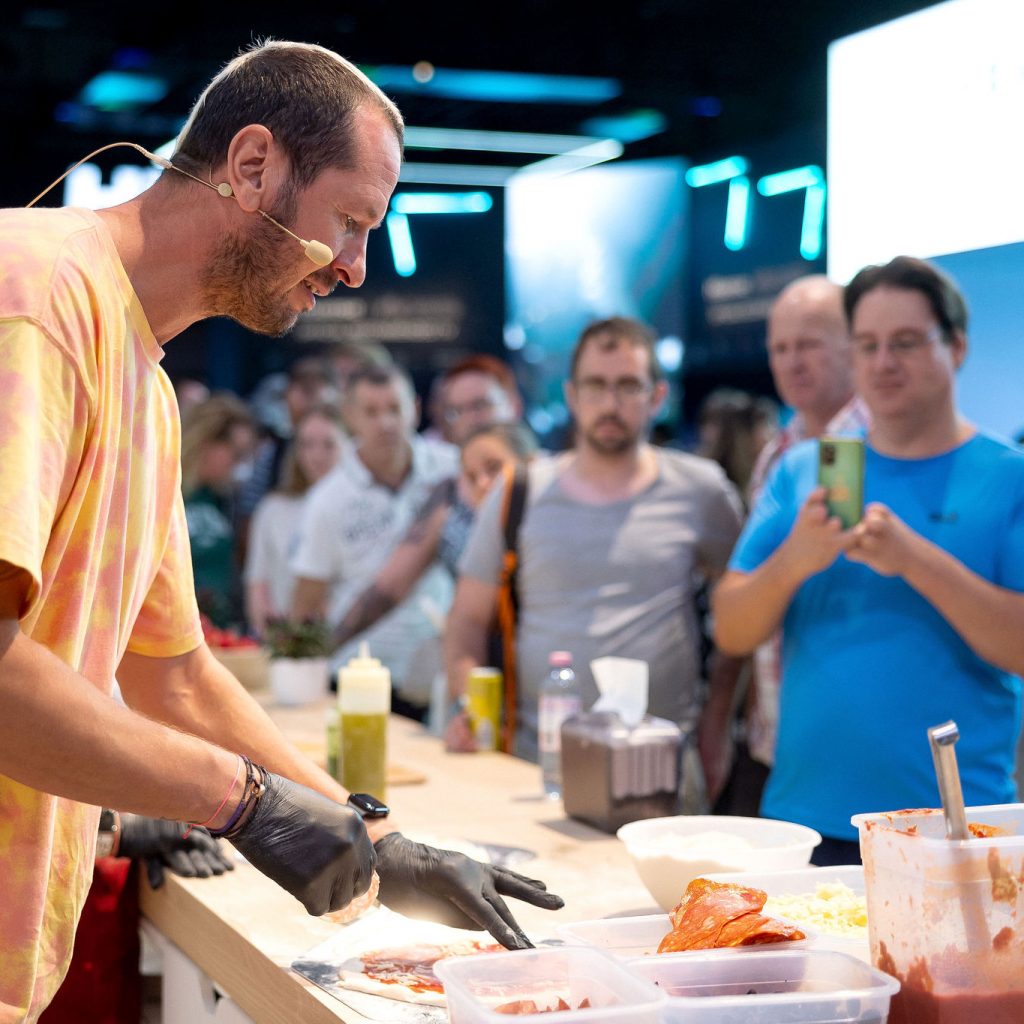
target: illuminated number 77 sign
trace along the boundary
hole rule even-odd
[[[745,247],[749,225],[751,191],[748,162],[744,157],[734,156],[713,163],[690,168],[686,174],[686,183],[694,189],[729,182],[725,222],[724,245],[732,251],[738,251]],[[802,167],[767,175],[757,181],[757,192],[767,198],[799,190],[805,190],[804,206],[800,240],[800,255],[807,260],[816,260],[820,254],[827,191],[824,174],[821,168],[814,165]]]

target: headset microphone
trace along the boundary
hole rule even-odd
[[[93,151],[75,164],[31,201],[26,208],[33,206],[69,174],[83,163],[102,152],[120,146],[126,146],[134,149],[161,168],[174,171],[216,191],[222,198],[232,198],[234,194],[231,185],[226,182],[214,184],[176,166],[169,160],[149,151],[135,143],[124,141],[109,144]],[[331,248],[324,243],[316,240],[304,240],[261,209],[256,211],[267,220],[294,239],[301,245],[306,256],[318,269],[333,262],[335,257]]]

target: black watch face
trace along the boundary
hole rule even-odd
[[[383,818],[389,814],[389,807],[377,798],[367,793],[351,793],[347,802],[356,809],[364,818]]]

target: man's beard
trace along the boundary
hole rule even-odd
[[[590,430],[582,433],[582,438],[593,451],[606,455],[621,455],[638,446],[641,439],[641,433],[637,431],[630,431],[627,425],[616,416],[604,416],[594,424]],[[604,422],[613,422],[621,428],[621,432],[616,436],[607,437],[598,435],[597,430]]]
[[[298,243],[257,213],[247,235],[226,235],[214,248],[204,270],[203,281],[203,307],[213,315],[230,317],[247,328],[263,335],[282,336],[293,326],[298,314],[286,301],[281,279],[274,272],[293,263]],[[290,184],[280,202],[270,215],[283,224],[291,223],[297,204],[297,192]]]

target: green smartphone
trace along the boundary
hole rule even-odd
[[[864,440],[824,436],[819,440],[818,484],[829,488],[826,502],[829,515],[839,517],[844,529],[849,529],[861,520],[863,512],[865,449]]]

